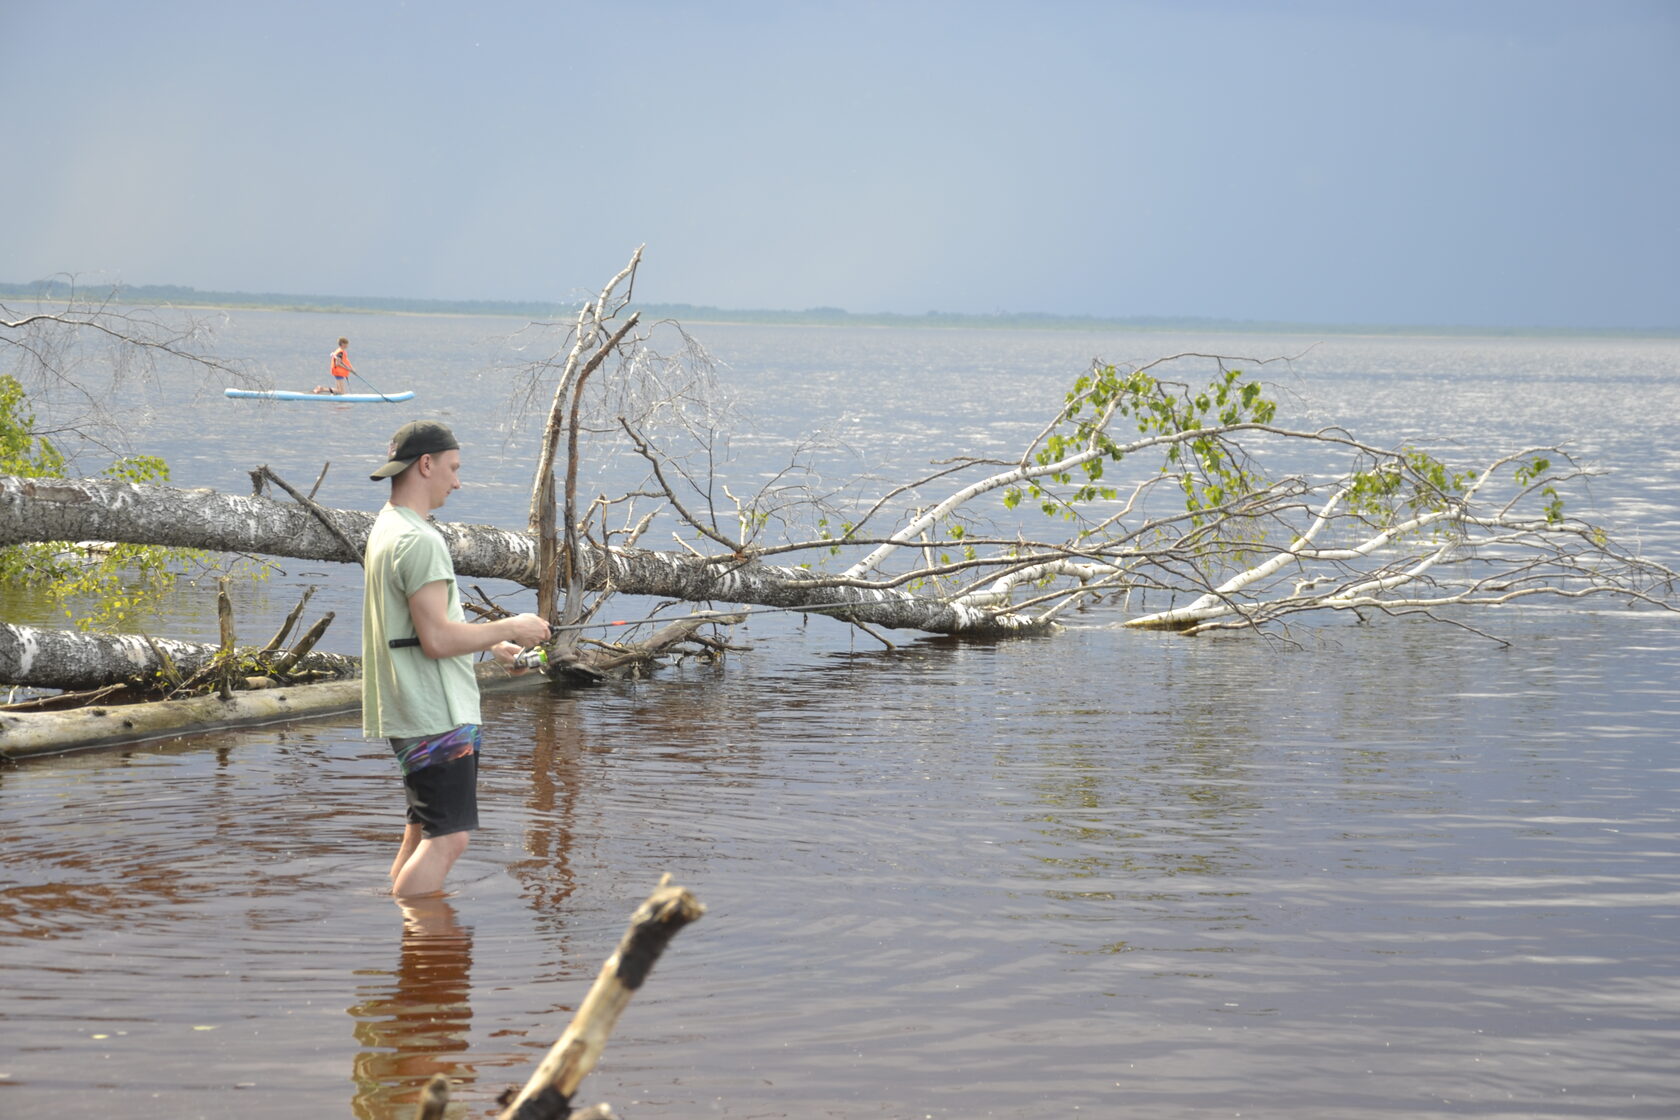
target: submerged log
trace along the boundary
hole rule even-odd
[[[30,702],[28,707],[0,709],[0,758],[14,759],[236,727],[339,715],[359,710],[361,700],[360,659],[343,655],[311,652],[289,670],[295,678],[290,684],[264,676],[243,677],[241,689],[226,696],[214,695],[132,703],[102,703],[103,689],[91,689],[86,707],[49,711],[53,697]],[[0,679],[8,673],[42,679],[39,655],[62,644],[75,653],[106,646],[103,667],[117,666],[128,677],[189,667],[214,667],[218,646],[123,636],[73,634],[0,624]],[[738,620],[736,616],[711,614],[676,620],[641,644],[569,651],[545,673],[513,675],[492,659],[475,667],[482,692],[542,686],[547,679],[594,682],[629,664],[644,664],[670,647],[691,640],[700,625]],[[320,683],[297,683],[295,676],[304,672],[328,674],[336,679]],[[76,676],[68,670],[49,680],[69,680]],[[39,687],[78,687],[43,682]],[[75,664],[61,655],[57,663]]]
[[[40,711],[0,713],[0,758],[15,760],[95,747],[126,746],[156,739],[273,723],[344,716],[361,710],[361,683],[360,679],[233,692],[225,701],[218,695],[121,705],[95,706],[69,711]],[[495,662],[482,662],[476,667],[481,690],[487,692],[544,686],[545,680],[540,674],[513,676]]]
[[[361,685],[359,680],[247,692],[235,692],[226,700],[216,694],[169,701],[90,707],[65,712],[32,712],[0,714],[0,756],[12,760],[91,747],[135,744],[153,739],[267,723],[349,713],[360,709]]]

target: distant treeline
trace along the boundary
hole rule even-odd
[[[1322,334],[1628,335],[1677,336],[1680,330],[1660,328],[1646,330],[1308,323],[1158,316],[1107,317],[1028,313],[971,314],[933,311],[918,315],[891,313],[856,313],[829,306],[797,310],[734,310],[694,304],[637,304],[645,319],[673,319],[685,322],[741,323],[808,326],[926,327],[1061,330],[1118,330]],[[571,319],[582,304],[530,301],[453,300],[204,291],[181,285],[84,285],[57,278],[26,284],[0,283],[0,299],[64,302],[72,298],[113,301],[130,305],[210,307],[345,313],[377,313],[505,316],[544,321]]]
[[[733,310],[693,304],[637,304],[644,318],[665,318],[699,322],[735,322],[792,325],[991,327],[1094,329],[1112,327],[1209,330],[1262,329],[1264,325],[1195,318],[1141,317],[1119,319],[1029,313],[978,315],[933,311],[920,315],[885,313],[853,313],[833,306],[797,310]],[[114,297],[123,304],[251,308],[300,311],[509,316],[542,319],[574,317],[581,304],[526,301],[453,300],[204,291],[181,285],[118,285]],[[0,298],[22,298],[61,301],[77,296],[83,299],[104,299],[113,289],[51,279],[28,284],[0,284]]]
[[[206,291],[179,285],[96,285],[73,283],[58,278],[26,284],[0,283],[0,298],[53,301],[110,299],[130,305],[211,307],[334,312],[542,316],[562,313],[565,309],[554,304],[490,301],[449,301],[399,298]]]

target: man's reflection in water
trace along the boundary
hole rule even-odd
[[[380,980],[359,987],[360,1001],[349,1009],[361,1049],[354,1061],[353,1115],[366,1120],[411,1116],[428,1079],[441,1072],[457,1084],[474,1080],[473,1068],[459,1057],[465,1053],[471,1017],[469,993],[472,941],[471,928],[459,924],[451,904],[441,896],[400,900],[404,921],[400,954],[395,974],[376,974]]]

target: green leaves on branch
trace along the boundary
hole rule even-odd
[[[137,545],[57,542],[22,544],[0,549],[0,579],[37,587],[80,629],[121,629],[153,610],[178,576],[202,562],[204,554],[194,550]],[[0,472],[24,477],[65,478],[66,458],[51,441],[35,432],[35,418],[21,384],[9,375],[0,374]],[[139,483],[168,481],[170,469],[162,458],[140,455],[117,460],[102,471],[104,476]]]
[[[1241,370],[1225,370],[1204,388],[1193,393],[1187,387],[1161,381],[1143,369],[1124,371],[1106,364],[1079,378],[1068,393],[1061,420],[1033,459],[1039,467],[1048,467],[1088,453],[1077,465],[1039,477],[1003,494],[1005,509],[1015,509],[1024,498],[1037,499],[1044,514],[1071,519],[1081,503],[1118,500],[1118,489],[1102,484],[1107,465],[1121,463],[1126,453],[1109,432],[1115,424],[1128,421],[1145,440],[1166,437],[1160,472],[1175,476],[1195,522],[1201,524],[1205,513],[1264,488],[1265,479],[1247,465],[1223,433],[1234,426],[1272,424],[1277,403],[1264,395],[1262,383],[1244,380]],[[1052,484],[1072,490],[1051,490]]]
[[[1397,457],[1369,470],[1354,473],[1350,477],[1345,499],[1347,510],[1381,527],[1386,528],[1433,513],[1445,512],[1452,503],[1465,495],[1475,476],[1467,472],[1454,473],[1439,459],[1417,448],[1402,448]]]
[[[972,544],[966,543],[967,531],[966,525],[952,518],[947,527],[946,540],[960,545],[959,556],[964,561],[975,561],[979,554]],[[950,552],[941,552],[940,557],[941,564],[949,565],[957,561]]]
[[[832,529],[828,518],[824,516],[817,519],[816,526],[819,539],[834,542],[828,546],[827,551],[830,556],[838,556],[841,551],[842,545],[850,539],[855,528],[854,524],[850,521],[842,522],[839,527],[840,533],[837,538]]]
[[[1441,460],[1421,450],[1409,447],[1400,449],[1396,458],[1369,470],[1352,474],[1345,499],[1348,510],[1384,528],[1432,514],[1446,512],[1469,492],[1476,479],[1475,472],[1453,472]],[[1548,458],[1537,456],[1531,460],[1518,463],[1513,472],[1518,485],[1531,488],[1540,479],[1537,491],[1545,500],[1542,510],[1548,525],[1558,525],[1563,519],[1564,502],[1555,485],[1544,477],[1552,465]],[[1431,526],[1430,535],[1440,535],[1440,525]]]
[[[64,458],[49,440],[35,433],[35,417],[29,406],[22,386],[13,376],[0,374],[0,472],[25,477],[63,477]]]
[[[1564,502],[1554,484],[1547,480],[1537,491],[1547,500],[1542,508],[1548,525],[1558,525],[1563,519]],[[1546,473],[1551,467],[1550,461],[1543,457],[1536,457],[1531,462],[1519,464],[1514,471],[1515,479],[1520,485],[1528,486],[1538,479],[1543,480]]]
[[[1144,444],[1161,449],[1157,470],[1177,482],[1192,524],[1200,529],[1216,516],[1241,520],[1244,500],[1262,492],[1269,484],[1234,438],[1246,427],[1273,425],[1278,407],[1258,381],[1246,380],[1241,370],[1224,369],[1201,390],[1157,379],[1148,369],[1125,370],[1107,364],[1096,367],[1073,383],[1058,422],[1044,437],[1032,460],[1042,473],[1002,492],[1004,508],[1015,511],[1024,501],[1036,501],[1044,515],[1070,520],[1079,517],[1082,504],[1117,500],[1119,491],[1105,480],[1105,474]],[[1416,447],[1403,447],[1391,455],[1370,451],[1372,466],[1347,475],[1342,509],[1385,531],[1422,519],[1421,533],[1429,538],[1456,531],[1452,512],[1470,498],[1478,474],[1453,470],[1441,459]],[[1541,498],[1546,524],[1557,526],[1564,518],[1564,505],[1549,458],[1535,456],[1515,464],[1515,483]],[[1222,532],[1233,539],[1251,531],[1230,521]],[[1113,433],[1124,424],[1140,437],[1124,443]]]

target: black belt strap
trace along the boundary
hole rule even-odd
[[[421,645],[419,637],[408,637],[406,638],[390,639],[388,642],[388,647],[393,649],[409,647],[417,647]]]

